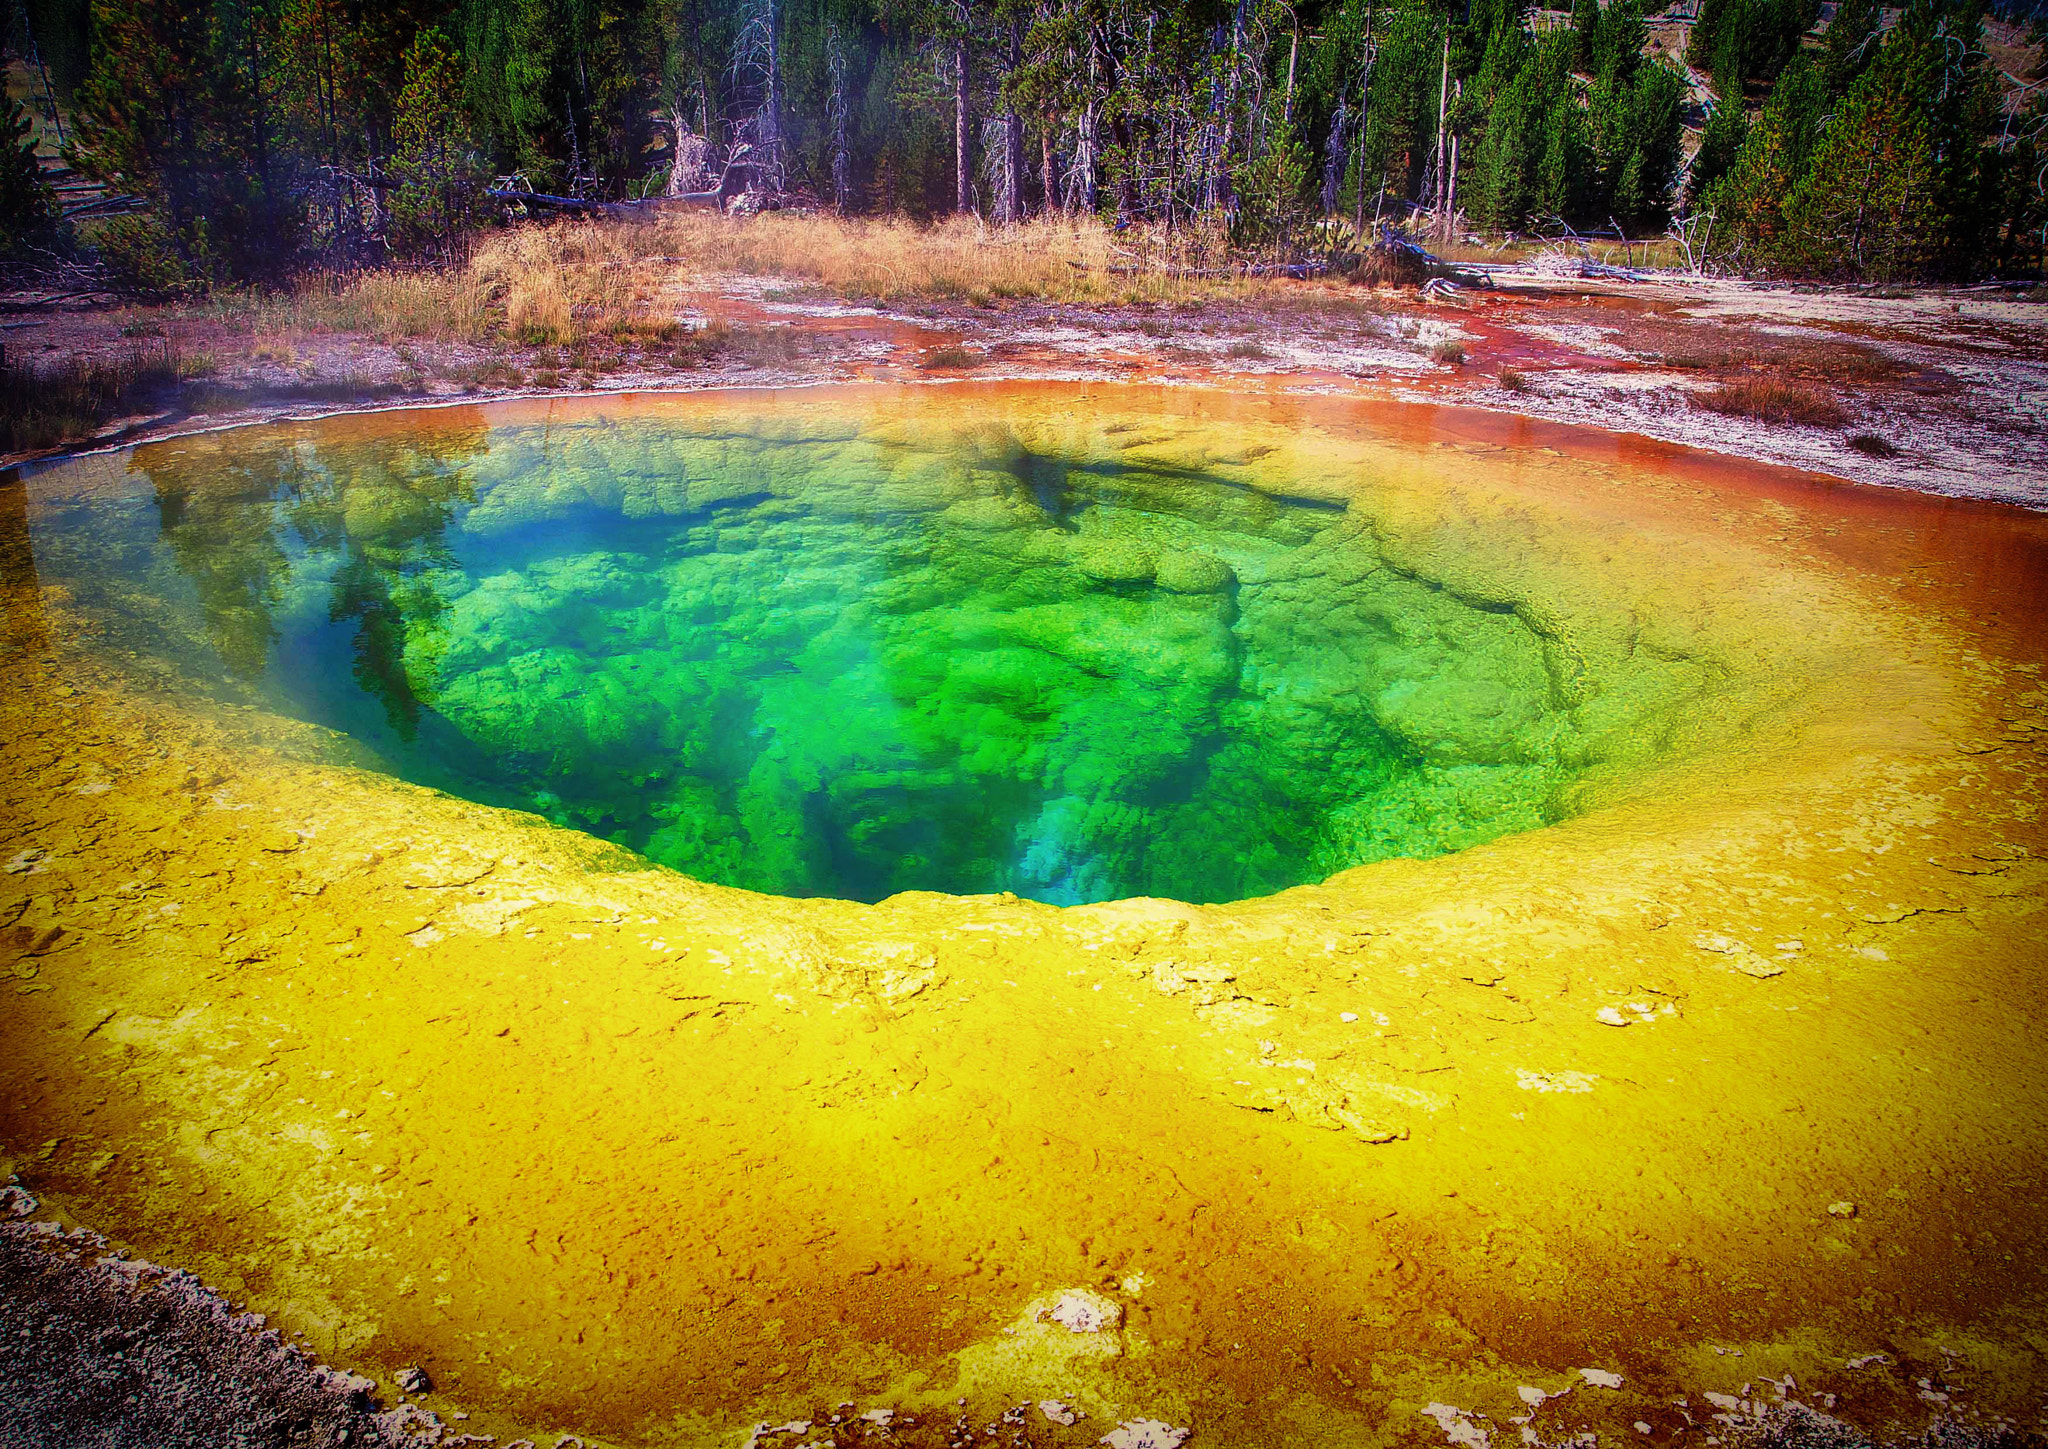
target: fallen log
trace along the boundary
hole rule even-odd
[[[1436,278],[1462,286],[1490,287],[1493,283],[1484,272],[1467,270],[1444,260],[1382,223],[1373,245],[1361,254],[1346,254],[1336,259],[1337,266],[1352,282],[1378,286],[1424,286]]]
[[[506,188],[488,188],[485,194],[492,199],[560,210],[626,218],[642,218],[664,213],[696,209],[719,210],[722,205],[721,193],[717,189],[625,202],[598,201]]]
[[[35,298],[27,301],[0,301],[0,314],[16,314],[40,311],[65,302],[96,296],[119,296],[113,289],[101,287],[88,287],[83,289]]]
[[[1326,274],[1329,269],[1327,263],[1311,263],[1250,264],[1240,267],[1213,267],[1199,268],[1166,266],[1108,265],[1099,269],[1109,274],[1122,276],[1161,275],[1197,279],[1282,276],[1297,279],[1305,279]],[[1097,270],[1088,264],[1070,261],[1069,265],[1077,270],[1086,271]]]

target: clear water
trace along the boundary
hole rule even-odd
[[[187,664],[363,742],[396,775],[596,833],[697,878],[761,891],[877,900],[903,890],[1014,893],[1059,904],[1147,894],[1206,902],[1257,896],[1388,856],[1433,856],[1553,818],[1575,727],[1554,701],[1540,640],[1509,608],[1475,607],[1386,563],[1358,506],[1122,458],[1114,447],[1050,457],[994,434],[931,442],[826,428],[707,426],[701,416],[542,425],[393,421],[138,451],[130,465],[143,486],[128,505],[81,509],[38,530],[46,570],[60,557],[183,645]]]

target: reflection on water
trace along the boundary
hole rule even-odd
[[[249,454],[209,455],[202,475],[170,453],[141,454],[137,466],[152,482],[163,544],[196,593],[208,638],[227,670],[248,680],[261,676],[280,638],[276,617],[295,572],[311,564],[331,569],[327,622],[353,625],[351,675],[362,689],[381,701],[388,723],[407,740],[417,731],[420,704],[403,664],[409,628],[430,634],[443,603],[420,579],[429,570],[454,564],[443,538],[458,504],[473,501],[462,464],[485,448],[485,431],[479,424],[444,428],[396,442],[250,450]]]
[[[41,648],[47,641],[40,600],[40,586],[27,519],[25,490],[19,476],[11,472],[0,474],[0,609],[4,614],[8,642],[26,651]]]
[[[81,587],[148,628],[194,677],[239,680],[282,711],[349,733],[404,777],[592,831],[701,878],[780,893],[877,899],[905,889],[1017,893],[1062,904],[1140,894],[1213,901],[1259,895],[1385,856],[1435,854],[1545,822],[1578,767],[1649,751],[1661,719],[1702,688],[1701,672],[1683,657],[1633,660],[1592,715],[1584,659],[1560,675],[1556,647],[1501,600],[1467,602],[1383,559],[1369,520],[1311,479],[1223,477],[1152,461],[1103,439],[1058,456],[994,430],[940,443],[832,429],[764,434],[651,420],[497,426],[459,410],[430,425],[258,434],[138,450],[130,466],[151,484],[155,524],[116,501],[68,511],[39,542]]]

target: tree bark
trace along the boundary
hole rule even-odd
[[[1005,152],[1003,172],[1004,195],[1002,207],[1004,223],[1013,225],[1024,220],[1023,181],[1025,167],[1024,130],[1022,118],[1013,105],[1006,107],[1002,121]],[[1009,26],[1007,64],[1012,73],[1021,62],[1021,44],[1018,22],[1013,18]]]
[[[1296,67],[1300,34],[1298,23],[1291,40],[1286,86],[1284,93],[1282,127],[1283,134],[1291,133],[1296,77]]]
[[[1229,54],[1228,72],[1223,103],[1223,120],[1219,152],[1213,159],[1209,190],[1209,204],[1227,212],[1234,209],[1235,201],[1230,175],[1230,159],[1235,143],[1235,124],[1240,76],[1241,57],[1247,0],[1239,0],[1234,12]]]
[[[1322,211],[1326,217],[1334,214],[1342,182],[1346,155],[1346,139],[1348,98],[1340,96],[1332,117],[1331,128],[1327,139],[1321,195]]]
[[[1448,21],[1445,28],[1436,135],[1430,167],[1428,198],[1433,209],[1440,210],[1443,191],[1443,169],[1446,141],[1445,133],[1449,95],[1448,58],[1450,35]]]
[[[1123,116],[1115,116],[1111,122],[1111,132],[1127,161],[1121,168],[1117,181],[1117,204],[1120,218],[1134,216],[1138,207],[1135,179],[1130,162],[1135,154],[1128,125]]]
[[[1044,187],[1044,211],[1049,214],[1056,210],[1063,214],[1067,211],[1060,192],[1052,141],[1052,119],[1048,117],[1041,131],[1041,145],[1042,175]]]
[[[785,170],[781,122],[783,87],[779,53],[779,16],[775,0],[767,0],[768,46],[768,155],[769,179],[773,191],[779,194],[786,189],[787,180]]]
[[[1096,28],[1091,24],[1089,31],[1088,82],[1081,121],[1076,161],[1079,172],[1081,210],[1092,215],[1099,208],[1098,171],[1099,140],[1096,106],[1099,49]]]
[[[1459,139],[1454,133],[1450,141],[1449,159],[1445,197],[1439,230],[1441,243],[1448,244],[1452,239],[1456,209],[1457,171]]]
[[[1369,135],[1371,79],[1376,57],[1371,34],[1373,14],[1369,6],[1367,21],[1367,37],[1365,43],[1365,61],[1360,80],[1360,104],[1357,123],[1359,135],[1358,185],[1356,203],[1355,231],[1363,238],[1365,227],[1365,204],[1367,181],[1365,170],[1365,144]],[[1381,189],[1379,179],[1374,178],[1374,191]]]
[[[971,12],[970,0],[955,0],[956,31],[954,39],[956,212],[965,214],[973,210],[970,109],[970,51],[968,30]]]

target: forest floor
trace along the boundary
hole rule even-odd
[[[368,284],[340,283],[283,301],[244,298],[114,308],[7,298],[6,355],[16,374],[69,375],[75,391],[99,392],[98,415],[0,432],[4,461],[266,419],[354,409],[551,394],[980,378],[1088,379],[1439,402],[1630,433],[1871,484],[2048,508],[2048,288],[1812,289],[1647,271],[1630,280],[1577,275],[1555,255],[1486,270],[1486,283],[1443,296],[1316,281],[1197,286],[1106,278],[1063,289],[1037,274],[985,284],[922,273],[877,302],[875,277],[794,266],[794,277],[737,246],[707,258],[688,236],[650,242],[688,247],[695,259],[657,251],[633,227],[598,227],[506,279],[503,268],[440,284],[389,273],[374,296]]]

